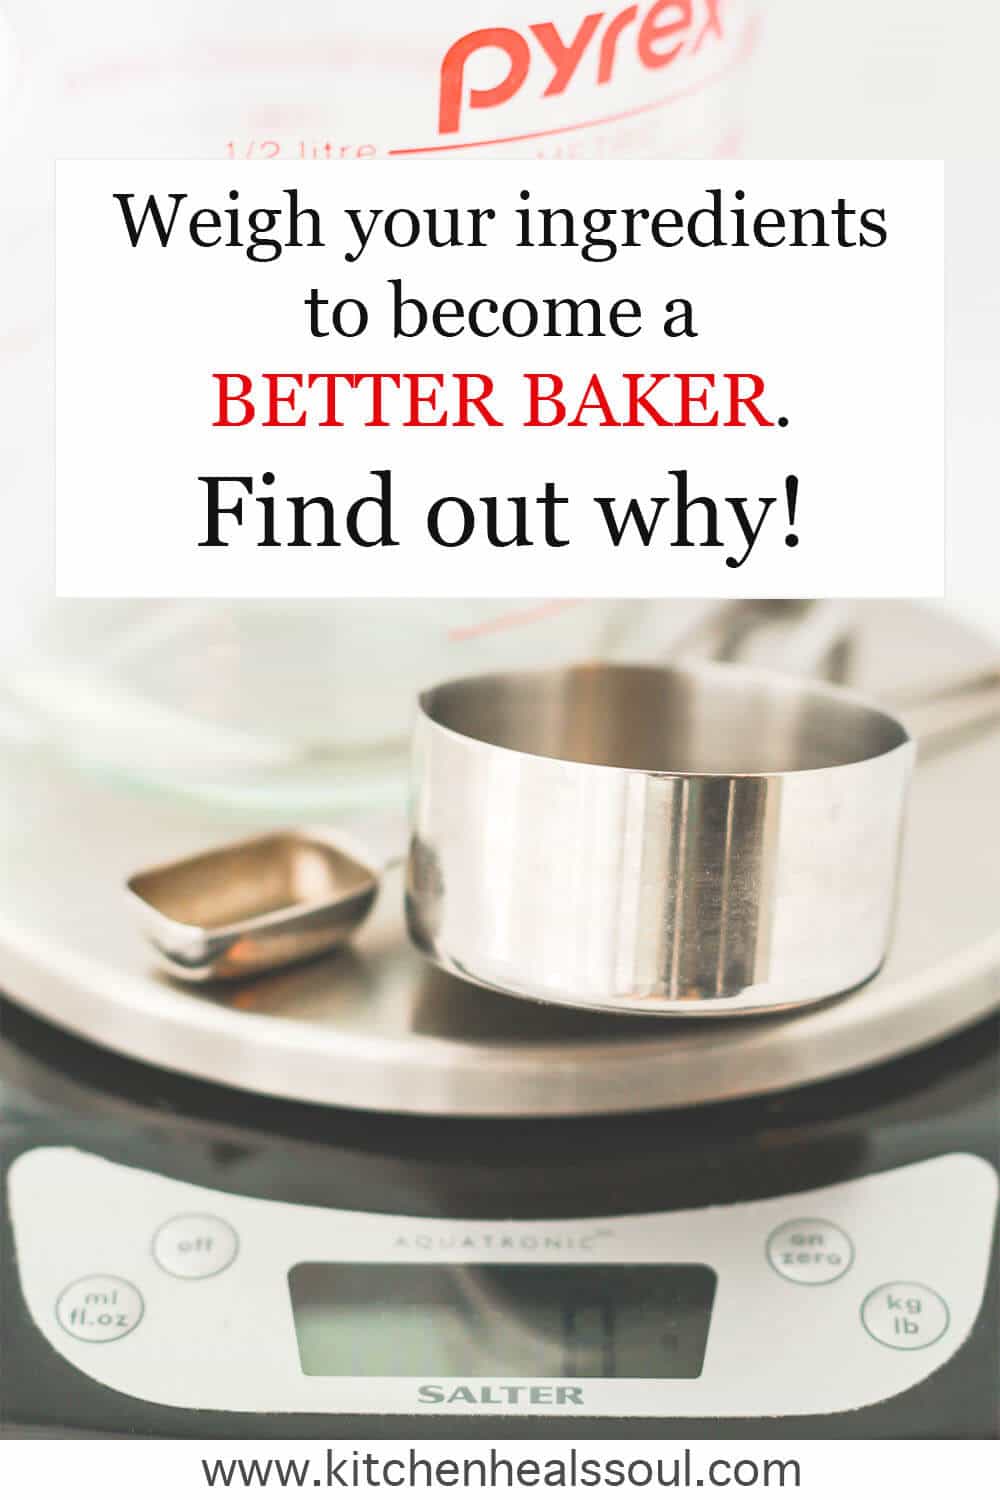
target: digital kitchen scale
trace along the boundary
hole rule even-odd
[[[557,1011],[489,994],[436,974],[404,947],[394,887],[355,950],[239,988],[192,992],[159,977],[120,908],[121,877],[131,869],[220,839],[206,812],[156,804],[9,753],[5,845],[13,853],[0,883],[0,984],[13,997],[0,1013],[0,1120],[4,1170],[3,1417],[8,1435],[80,1432],[189,1436],[994,1436],[997,1430],[998,1302],[994,1244],[998,1158],[996,1002],[1000,999],[1000,731],[961,742],[917,771],[896,942],[884,973],[852,996],[782,1019],[681,1025]],[[989,647],[942,617],[903,606],[870,606],[860,636],[856,678],[867,691],[898,687],[902,657],[929,679],[989,660]]]
[[[79,1433],[205,1437],[824,1437],[990,1437],[997,1428],[998,1295],[993,1243],[997,1195],[997,1031],[991,1020],[903,1059],[845,1080],[727,1105],[580,1120],[492,1121],[395,1117],[262,1100],[115,1057],[8,1006],[0,1052],[3,1163],[7,1200],[3,1236],[4,1418],[8,1435]]]

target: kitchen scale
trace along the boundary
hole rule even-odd
[[[929,760],[916,774],[896,938],[883,973],[852,996],[783,1018],[681,1024],[551,1009],[474,989],[431,969],[404,945],[399,886],[391,884],[352,950],[242,986],[193,991],[160,976],[122,910],[122,880],[133,868],[251,831],[198,809],[141,798],[11,750],[6,753],[5,868],[0,878],[0,984],[11,998],[0,1014],[0,1128],[4,1153],[3,1412],[7,1432],[201,1436],[993,1436],[997,1429],[997,1002],[1000,998],[1000,726]],[[886,604],[861,607],[853,681],[875,697],[991,663],[991,645],[933,611]]]

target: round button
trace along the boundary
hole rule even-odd
[[[768,1238],[766,1250],[768,1260],[773,1269],[784,1278],[797,1283],[815,1285],[833,1282],[845,1274],[853,1262],[854,1252],[852,1242],[844,1231],[834,1224],[822,1219],[802,1218],[786,1222],[774,1230]]]
[[[230,1267],[238,1252],[239,1242],[236,1233],[228,1223],[212,1215],[193,1214],[175,1217],[163,1224],[154,1235],[152,1250],[157,1264],[170,1275],[183,1279],[200,1279],[214,1276]]]
[[[118,1277],[110,1275],[92,1275],[73,1282],[63,1290],[56,1303],[56,1318],[63,1329],[75,1338],[90,1343],[113,1342],[126,1336],[135,1329],[143,1317],[144,1303],[140,1293],[134,1285]]]
[[[947,1304],[934,1290],[921,1284],[901,1281],[885,1284],[870,1292],[862,1304],[861,1317],[864,1327],[871,1337],[885,1346],[896,1349],[922,1349],[938,1341],[948,1328],[950,1317]]]

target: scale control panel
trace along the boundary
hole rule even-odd
[[[755,1202],[597,1219],[538,1221],[457,1221],[338,1210],[229,1195],[58,1146],[27,1150],[10,1168],[10,1198],[18,1271],[27,1307],[39,1331],[66,1361],[100,1384],[131,1397],[189,1410],[322,1413],[459,1413],[722,1417],[830,1413],[881,1402],[922,1381],[953,1355],[972,1330],[985,1291],[997,1198],[997,1173],[979,1156],[952,1154],[810,1191]]]

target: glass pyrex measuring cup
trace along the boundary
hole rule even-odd
[[[5,128],[0,163],[16,212],[7,232],[8,293],[0,307],[0,472],[26,523],[0,618],[0,662],[8,708],[22,732],[127,778],[262,807],[376,801],[401,786],[410,703],[425,682],[466,672],[549,665],[618,647],[642,619],[642,611],[611,601],[56,602],[51,599],[52,161],[59,156],[323,162],[382,157],[709,157],[738,151],[740,81],[756,37],[754,0],[651,0],[599,10],[571,0],[444,0],[423,9],[396,2],[363,7],[340,0],[172,0],[98,0],[82,8],[54,0],[0,0],[0,113]]]

